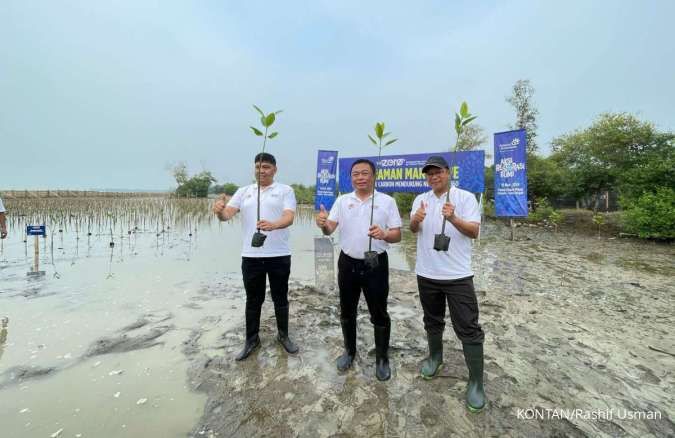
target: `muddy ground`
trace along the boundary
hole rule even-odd
[[[475,280],[484,331],[487,408],[479,414],[468,413],[463,403],[467,372],[460,346],[447,321],[443,373],[431,382],[420,379],[418,370],[427,350],[415,277],[411,271],[391,269],[389,309],[392,320],[391,352],[392,380],[378,383],[374,375],[373,333],[364,302],[359,316],[358,355],[354,369],[339,375],[333,362],[342,350],[337,291],[325,278],[332,256],[320,255],[322,282],[291,281],[291,334],[302,351],[289,357],[275,341],[276,329],[271,299],[263,306],[262,347],[242,364],[233,360],[243,343],[243,294],[239,272],[223,273],[221,259],[210,260],[221,249],[200,247],[198,263],[190,266],[179,260],[161,259],[166,266],[163,276],[147,276],[148,267],[118,264],[120,283],[106,283],[84,295],[70,293],[53,280],[28,297],[19,285],[6,291],[4,304],[15,306],[11,320],[0,318],[0,355],[6,363],[0,370],[0,436],[48,436],[61,430],[63,435],[102,436],[335,437],[386,436],[390,437],[575,436],[675,436],[673,388],[675,364],[674,320],[675,300],[675,246],[660,244],[523,226],[517,229],[515,242],[507,239],[511,231],[501,223],[488,222],[474,251]],[[400,264],[414,266],[415,237],[406,232],[396,255]],[[294,256],[294,263],[309,273],[314,256],[309,247]],[[68,327],[71,317],[84,327],[82,332]],[[63,278],[77,279],[84,274],[74,269]]]
[[[486,333],[485,350],[486,391],[490,402],[483,412],[473,415],[465,410],[463,397],[467,375],[461,348],[448,322],[445,333],[444,369],[441,376],[429,382],[420,379],[418,369],[427,349],[414,273],[403,271],[391,271],[390,313],[392,318],[391,354],[392,379],[386,383],[375,380],[372,326],[363,303],[359,320],[358,357],[354,369],[342,375],[336,371],[334,361],[342,349],[336,291],[295,282],[291,287],[291,334],[302,350],[296,357],[287,356],[275,340],[276,328],[270,299],[265,304],[261,331],[262,347],[243,364],[233,360],[243,343],[243,322],[236,324],[212,316],[199,321],[182,347],[191,362],[188,380],[192,388],[209,396],[203,415],[191,433],[195,436],[409,437],[532,436],[673,436],[675,346],[672,335],[675,292],[675,251],[673,246],[574,234],[558,234],[535,228],[519,228],[515,242],[507,240],[508,229],[495,223],[486,225],[481,243],[475,247],[474,266],[483,327]],[[202,291],[205,302],[233,297],[237,289],[206,285]],[[537,409],[547,415],[544,419],[519,418],[519,409]],[[403,244],[414,259],[414,241],[410,237]],[[559,418],[578,408],[577,417]],[[624,418],[637,411],[642,418]]]

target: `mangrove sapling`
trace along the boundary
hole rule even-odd
[[[264,128],[264,133],[263,131],[252,126],[250,126],[251,129],[256,136],[263,137],[262,149],[261,153],[265,153],[266,144],[266,140],[275,138],[278,134],[278,132],[272,132],[268,134],[269,128],[272,126],[276,119],[276,115],[282,112],[281,110],[267,114],[267,115],[257,106],[253,105],[254,109],[260,114],[262,127]],[[257,183],[257,222],[260,222],[260,199],[261,193],[260,178],[259,174],[262,163],[256,163],[255,175]],[[262,247],[267,236],[261,232],[260,228],[257,229],[253,236],[251,246],[254,247]]]
[[[605,216],[600,213],[596,213],[598,214],[594,214],[592,218],[593,222],[597,227],[597,238],[600,238],[601,234],[601,227],[605,222]]]
[[[455,144],[454,151],[451,151],[450,173],[448,189],[446,196],[446,203],[450,203],[450,193],[452,186],[452,177],[454,173],[454,161],[460,137],[464,127],[477,118],[477,117],[470,114],[467,102],[462,102],[459,113],[455,113],[455,129],[457,136]],[[444,217],[442,224],[441,233],[434,236],[434,249],[438,251],[448,251],[450,242],[450,237],[445,234],[446,221],[448,220]]]
[[[377,167],[379,164],[381,156],[382,148],[388,146],[398,140],[396,139],[387,140],[384,145],[382,143],[390,133],[385,131],[385,125],[383,121],[375,124],[374,130],[377,141],[370,135],[367,136],[373,144],[378,147],[378,158],[376,162],[376,166],[372,191],[371,194],[371,209],[369,226],[372,227],[373,223],[375,196],[375,188],[377,181],[378,174],[377,173]],[[364,264],[371,270],[378,266],[378,256],[377,252],[372,250],[372,236],[369,237],[368,251],[364,253]]]

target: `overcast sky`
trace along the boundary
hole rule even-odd
[[[283,109],[275,127],[281,134],[269,144],[279,163],[278,181],[314,183],[317,148],[339,150],[341,156],[372,155],[375,151],[366,137],[376,121],[384,121],[399,141],[391,146],[390,153],[445,151],[454,140],[449,118],[464,99],[488,133],[506,130],[515,118],[505,99],[516,79],[530,79],[536,90],[535,101],[540,111],[538,134],[542,153],[547,155],[551,138],[589,124],[601,111],[629,111],[654,122],[662,129],[675,130],[675,47],[672,29],[675,6],[673,1],[393,1],[154,1],[132,0],[101,1],[1,0],[0,5],[0,189],[85,189],[96,188],[169,189],[175,185],[167,169],[170,164],[185,160],[191,172],[208,169],[222,182],[248,183],[252,178],[252,160],[260,145],[247,126],[259,123],[251,103],[269,111]]]

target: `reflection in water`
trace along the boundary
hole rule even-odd
[[[314,242],[315,281],[317,289],[331,292],[335,290],[334,250],[333,245],[333,240],[329,237],[315,237]]]
[[[114,252],[114,247],[112,244],[110,247],[110,251],[109,266],[108,273],[106,277],[106,279],[109,279],[114,277],[114,275],[112,271],[113,260]]]
[[[5,317],[1,317],[3,318],[0,318],[0,359],[1,359],[4,352],[4,346],[6,342],[8,334],[7,325],[8,327],[9,318]]]

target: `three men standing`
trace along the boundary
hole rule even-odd
[[[450,169],[444,158],[432,155],[426,162],[423,171],[431,190],[416,197],[412,205],[410,230],[417,235],[417,259],[415,267],[430,355],[423,361],[421,372],[423,378],[430,379],[436,375],[443,362],[443,335],[447,302],[454,331],[462,343],[469,376],[466,394],[467,408],[476,413],[487,404],[483,384],[483,348],[484,334],[478,320],[479,312],[471,267],[472,239],[478,238],[481,216],[475,196],[469,192],[453,187],[449,189]],[[340,230],[338,272],[341,324],[344,341],[344,352],[336,360],[337,370],[344,371],[350,368],[356,355],[357,312],[361,291],[365,297],[373,326],[376,350],[376,378],[383,382],[391,377],[388,354],[391,326],[387,305],[389,287],[388,244],[400,242],[402,223],[395,200],[388,195],[375,191],[375,164],[365,158],[354,161],[350,170],[353,192],[339,196],[329,214],[322,205],[315,222],[326,236]],[[288,336],[288,280],[290,273],[289,227],[293,222],[296,203],[292,188],[272,181],[277,170],[274,156],[262,152],[255,157],[256,177],[260,185],[260,222],[256,216],[258,186],[254,184],[239,189],[227,204],[221,199],[214,204],[214,213],[225,222],[241,211],[243,232],[242,271],[247,296],[246,307],[246,343],[237,360],[245,360],[259,345],[260,311],[265,298],[265,282],[268,275],[278,328],[278,339],[288,353],[296,353],[298,349]],[[267,232],[267,239],[262,247],[253,247],[250,240],[257,229]],[[441,231],[450,239],[448,248],[440,248],[435,244]],[[369,263],[366,253],[371,250],[377,253],[376,263]],[[451,225],[443,227],[446,220]]]
[[[226,205],[223,199],[216,201],[213,208],[214,212],[221,221],[227,221],[241,211],[242,233],[242,273],[246,296],[245,320],[246,324],[246,338],[244,347],[235,359],[239,361],[244,360],[260,345],[259,334],[261,309],[265,299],[266,287],[266,279],[269,278],[271,294],[273,300],[278,331],[277,339],[288,353],[293,354],[298,353],[298,348],[289,337],[288,330],[289,313],[288,292],[288,283],[291,265],[291,256],[288,227],[293,224],[296,206],[296,198],[293,190],[290,186],[274,182],[274,177],[277,171],[276,160],[270,153],[260,153],[254,158],[256,179],[261,188],[259,192],[257,183],[239,188]],[[262,247],[252,247],[252,238],[257,229],[266,232],[267,237]],[[260,221],[257,215],[258,201],[258,193],[260,193]]]
[[[354,191],[338,197],[328,215],[322,205],[315,222],[325,235],[329,235],[339,228],[341,251],[338,262],[338,283],[340,299],[340,314],[345,351],[337,360],[337,370],[344,371],[350,368],[356,354],[357,309],[362,290],[364,294],[374,329],[374,336],[376,347],[376,378],[381,381],[389,380],[391,374],[388,357],[391,323],[387,308],[389,288],[388,244],[399,242],[401,238],[401,220],[395,200],[386,194],[374,191],[375,177],[375,165],[369,160],[361,159],[354,162],[351,168],[351,178]],[[378,253],[376,266],[369,266],[364,260],[372,236],[372,249]],[[370,224],[372,210],[372,227]]]
[[[432,379],[440,369],[443,359],[443,337],[446,300],[454,331],[462,343],[466,363],[469,370],[469,381],[465,400],[470,411],[479,411],[487,404],[483,386],[483,346],[484,334],[478,322],[479,310],[473,283],[473,273],[471,269],[471,240],[478,237],[481,218],[477,201],[472,193],[452,186],[447,203],[450,173],[448,163],[441,156],[432,156],[426,161],[423,171],[432,190],[417,196],[412,205],[410,228],[412,232],[417,234],[417,250],[416,271],[420,298],[424,313],[424,324],[428,339],[429,357],[424,360],[421,370],[422,378]],[[434,248],[435,235],[440,234],[445,220],[452,225],[445,227],[444,235],[451,237],[448,250],[438,250]]]

